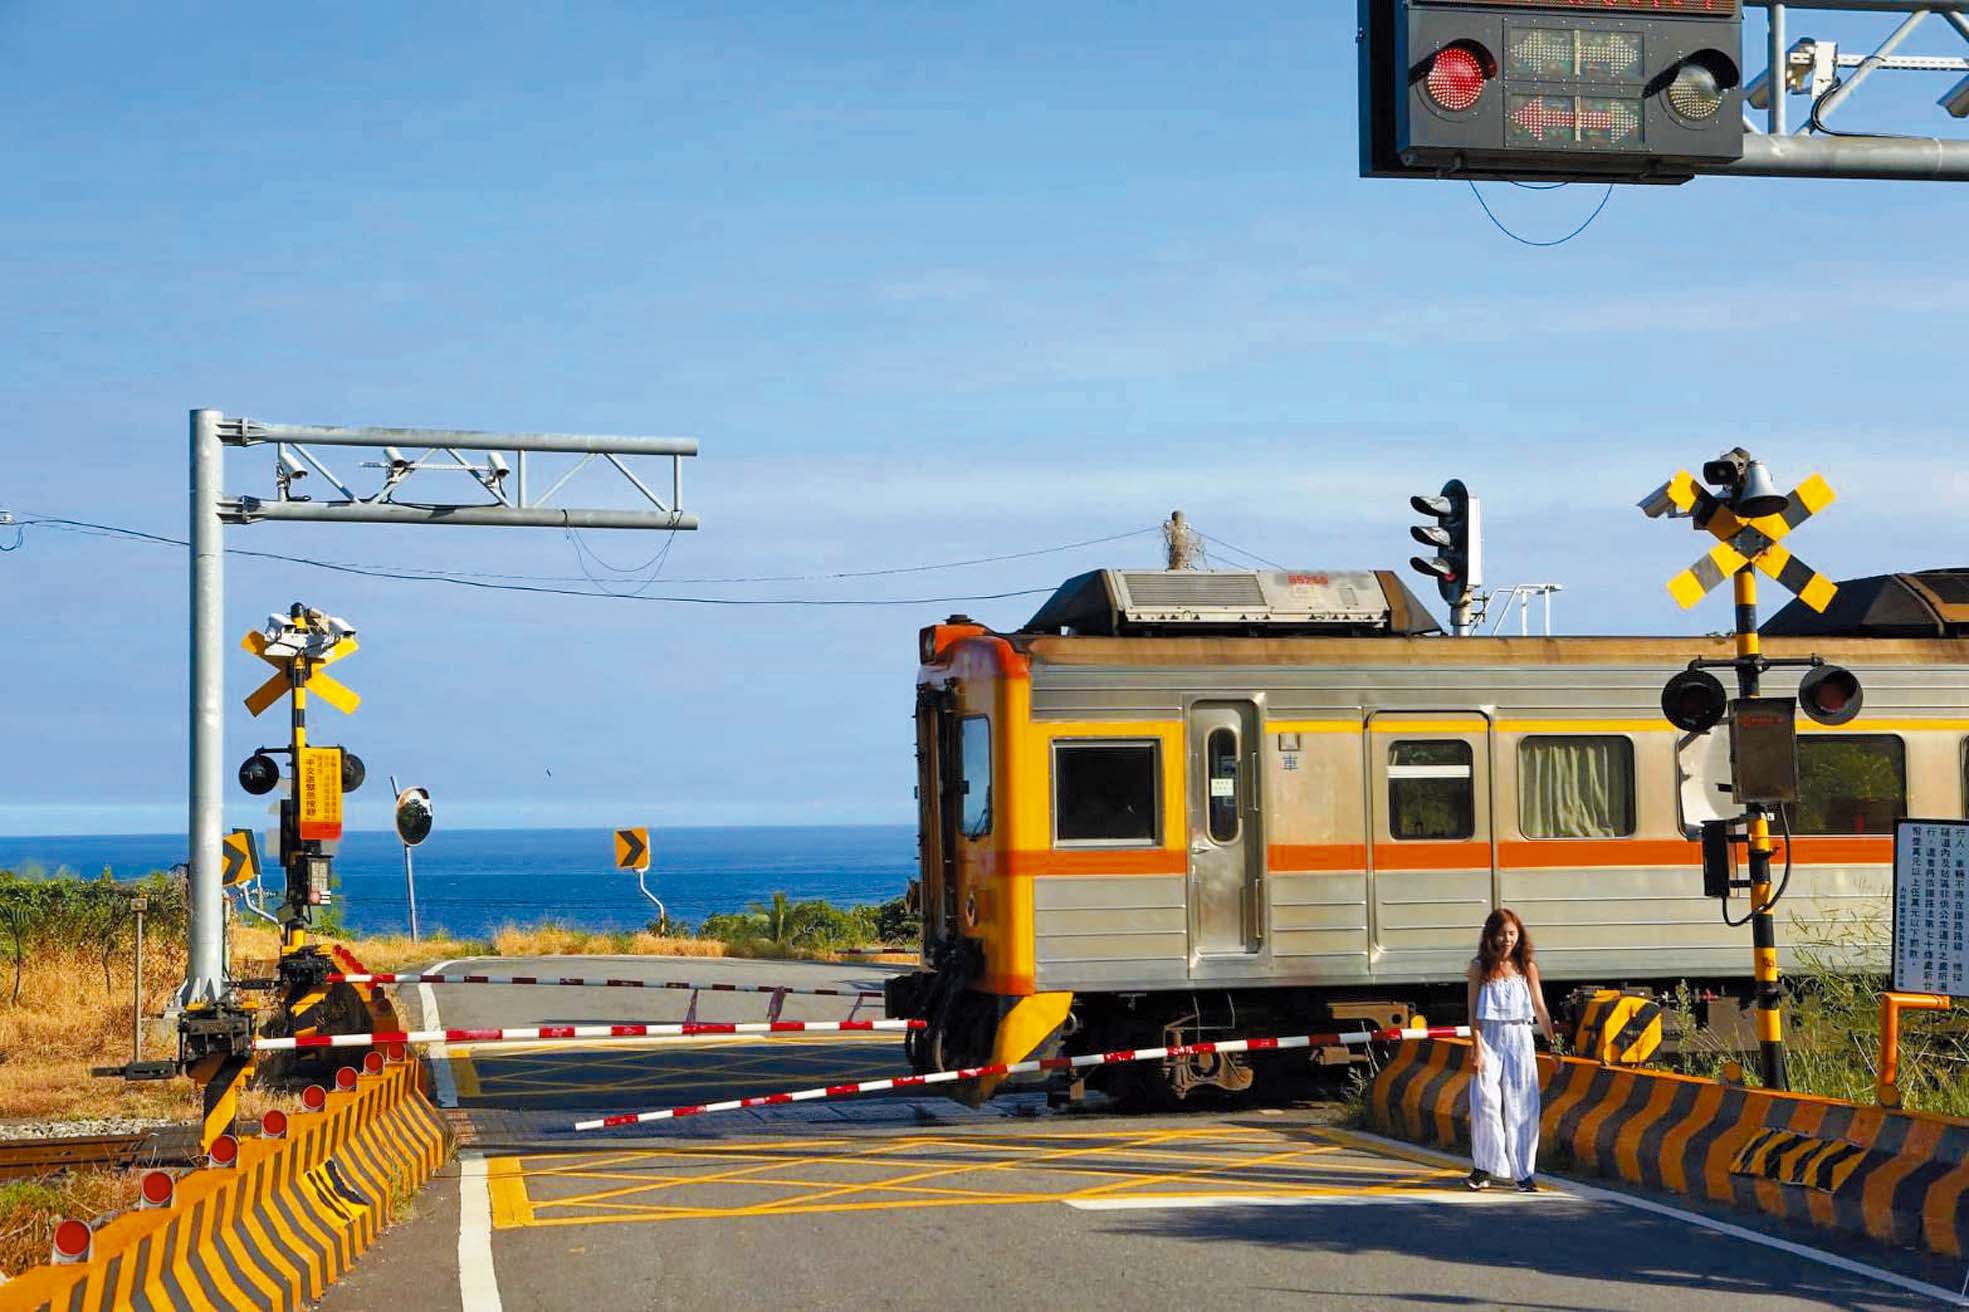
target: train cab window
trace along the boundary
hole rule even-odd
[[[1053,753],[1054,838],[1057,845],[1154,845],[1158,840],[1159,750],[1155,742],[1055,741]]]
[[[1624,736],[1567,736],[1526,737],[1518,747],[1518,782],[1521,831],[1529,838],[1612,838],[1632,835],[1636,828],[1634,757],[1632,741]]]
[[[1804,835],[1892,834],[1895,820],[1907,814],[1905,744],[1896,735],[1836,735],[1812,733],[1798,736],[1799,802],[1784,808],[1793,833]]]
[[[1474,788],[1472,747],[1466,742],[1455,740],[1392,742],[1387,765],[1390,836],[1402,840],[1463,840],[1474,835]]]
[[[977,839],[989,834],[992,826],[992,796],[991,743],[989,719],[983,716],[971,716],[962,721],[959,741],[961,802],[961,832],[966,838]]]

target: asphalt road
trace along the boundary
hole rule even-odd
[[[1466,1193],[1458,1163],[1334,1128],[1332,1107],[1301,1106],[1154,1116],[1049,1110],[1037,1094],[998,1100],[974,1111],[939,1097],[889,1095],[708,1116],[598,1133],[574,1133],[576,1118],[866,1078],[904,1070],[897,1035],[624,1043],[570,1050],[452,1050],[438,1063],[440,1100],[454,1103],[462,1154],[323,1304],[326,1309],[579,1309],[831,1307],[907,1308],[1061,1303],[1087,1309],[1181,1306],[1622,1309],[1932,1308],[1965,1274],[1926,1259],[1746,1217],[1684,1210],[1683,1200],[1622,1194],[1559,1180],[1537,1195]],[[401,989],[407,1019],[452,1026],[683,1019],[690,994],[665,991],[442,986]],[[764,962],[562,959],[470,963],[475,971],[876,987],[888,968]],[[697,1019],[764,1019],[766,996],[699,994]],[[849,999],[787,997],[784,1019],[840,1019]]]

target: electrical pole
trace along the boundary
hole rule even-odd
[[[1197,558],[1200,553],[1200,541],[1197,533],[1188,526],[1183,511],[1173,510],[1170,519],[1163,527],[1166,549],[1166,569],[1170,571],[1193,570],[1197,568]]]

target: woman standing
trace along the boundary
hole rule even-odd
[[[1468,967],[1467,1013],[1471,1018],[1473,1079],[1470,1086],[1470,1117],[1474,1168],[1465,1184],[1474,1191],[1488,1188],[1492,1178],[1514,1181],[1521,1192],[1533,1192],[1540,1119],[1539,1077],[1534,1054],[1533,1027],[1538,1026],[1550,1043],[1553,1033],[1530,940],[1518,915],[1501,907],[1488,915],[1481,933],[1478,955]]]

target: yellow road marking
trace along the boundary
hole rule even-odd
[[[1461,1172],[1427,1160],[1422,1171],[1378,1153],[1369,1160],[1335,1160],[1339,1152],[1356,1146],[1315,1126],[1290,1136],[1260,1127],[1181,1127],[1156,1130],[1071,1131],[1021,1135],[911,1135],[872,1143],[862,1138],[818,1138],[780,1143],[709,1144],[598,1153],[570,1162],[561,1154],[503,1158],[488,1163],[497,1228],[666,1221],[1119,1199],[1172,1200],[1234,1196],[1267,1199],[1405,1194],[1436,1189]],[[755,1199],[708,1206],[690,1195],[691,1185],[739,1190]],[[538,1185],[550,1179],[607,1186],[558,1196],[538,1196]],[[1067,1177],[1050,1187],[1034,1188],[1012,1179],[1022,1174]],[[822,1178],[835,1171],[880,1171],[871,1179]],[[756,1191],[786,1191],[782,1197],[757,1197]]]

